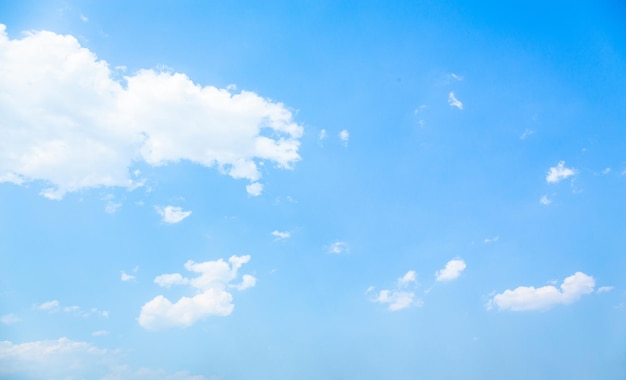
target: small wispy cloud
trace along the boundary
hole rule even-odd
[[[135,276],[133,275],[127,274],[125,271],[121,271],[121,275],[120,277],[121,281],[126,282],[130,281],[135,280]]]
[[[534,131],[529,129],[525,129],[523,133],[520,135],[520,139],[523,140],[524,140],[530,136],[535,133]]]
[[[349,139],[350,135],[348,131],[345,129],[339,132],[339,136],[340,140],[344,143],[345,146],[347,146]]]
[[[541,197],[539,201],[539,202],[544,205],[548,205],[552,203],[552,201],[548,196],[547,194],[542,196]]]
[[[449,93],[448,102],[451,107],[455,107],[461,110],[463,109],[463,103],[457,99],[454,93],[452,91]]]
[[[86,318],[88,317],[97,316],[101,317],[108,318],[109,312],[107,311],[99,310],[96,308],[92,308],[88,310],[85,310],[80,307],[76,305],[66,306],[62,306],[58,300],[52,300],[43,303],[39,305],[35,305],[34,309],[41,311],[45,311],[49,313],[53,313],[62,312]]]
[[[458,81],[462,81],[463,79],[463,77],[454,73],[450,73],[449,76],[452,79]]]
[[[99,337],[109,335],[109,332],[105,330],[98,330],[91,333],[91,335],[95,337]]]
[[[0,323],[7,325],[18,323],[22,320],[14,314],[13,313],[9,313],[0,317]]]
[[[290,238],[291,236],[290,232],[285,231],[283,232],[275,230],[271,233],[276,239],[277,240],[282,240]]]
[[[497,242],[499,240],[499,236],[496,236],[492,238],[486,238],[482,241],[486,244]]]
[[[555,167],[551,167],[548,172],[545,180],[549,183],[557,183],[564,179],[566,179],[576,174],[575,170],[570,168],[565,167],[565,161],[560,161]]]
[[[327,131],[324,129],[322,129],[319,134],[319,140],[323,140],[327,138]]]
[[[169,206],[164,207],[156,206],[155,208],[158,214],[162,217],[162,221],[166,223],[173,224],[180,222],[191,215],[192,211],[183,211],[181,207]]]
[[[597,293],[604,293],[612,291],[615,288],[612,286],[602,286],[597,289]]]
[[[88,20],[88,17],[81,13],[80,15],[80,19],[84,22],[88,22],[89,18]]]
[[[347,243],[342,241],[338,241],[331,244],[328,249],[328,253],[335,254],[340,254],[348,251],[348,247],[349,248]]]

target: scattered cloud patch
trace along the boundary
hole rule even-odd
[[[126,282],[135,280],[135,276],[133,275],[128,274],[124,271],[121,271],[121,275],[120,277],[121,281]]]
[[[259,182],[255,182],[246,186],[246,190],[249,195],[253,197],[256,197],[262,194],[263,189],[263,185]]]
[[[455,107],[461,110],[463,109],[463,103],[457,99],[454,93],[452,91],[449,93],[448,102],[451,107]]]
[[[285,232],[275,230],[271,233],[275,238],[275,240],[282,240],[290,238],[291,236],[290,232],[285,231]]]
[[[333,254],[341,254],[347,252],[349,248],[347,243],[342,241],[338,241],[331,244],[328,249],[328,253]]]
[[[416,271],[410,270],[396,281],[396,287],[393,289],[384,289],[379,291],[370,301],[383,304],[387,304],[388,310],[393,311],[399,311],[413,306],[416,307],[421,307],[423,304],[423,300],[415,298],[415,291],[406,289],[412,284],[414,289],[418,286],[416,278]],[[371,294],[375,289],[372,285],[366,290],[366,294]]]
[[[398,287],[403,288],[408,286],[411,284],[415,284],[417,283],[417,279],[416,272],[413,270],[409,270],[405,275],[398,279]]]
[[[139,380],[208,380],[202,376],[193,376],[185,372],[169,373],[160,369],[134,369],[123,362],[123,356],[120,350],[103,349],[88,343],[76,341],[63,337],[55,340],[46,340],[21,343],[14,343],[10,341],[0,341],[0,377],[15,379],[92,379],[111,380],[116,379]]]
[[[327,131],[324,129],[322,129],[319,134],[319,140],[323,140],[327,138]]]
[[[81,13],[80,15],[80,19],[84,22],[88,22],[89,18],[88,20],[88,17]]]
[[[349,132],[345,129],[339,132],[339,137],[340,139],[344,144],[346,147],[348,144],[349,139],[350,135]]]
[[[250,260],[250,255],[245,256],[231,256],[227,262],[222,259],[197,263],[190,260],[186,262],[184,266],[188,271],[198,274],[195,278],[188,278],[176,273],[157,276],[154,282],[165,288],[174,285],[188,285],[196,291],[192,297],[184,296],[176,302],[172,302],[163,295],[158,295],[142,306],[138,319],[139,323],[144,329],[155,330],[174,327],[188,327],[201,320],[210,316],[229,316],[234,310],[233,295],[226,290],[232,288],[243,290],[255,286],[256,280],[252,275],[243,275],[241,282],[237,284],[232,284],[238,277],[238,269]]]
[[[80,307],[75,305],[67,306],[62,306],[58,300],[51,300],[53,301],[48,301],[34,307],[34,309],[47,312],[52,313],[62,312],[71,314],[85,318],[94,316],[108,318],[110,312],[106,311],[99,310],[96,308],[92,308],[88,310],[85,310]]]
[[[192,211],[183,211],[181,207],[169,206],[164,207],[156,206],[155,209],[161,217],[163,222],[171,224],[179,223],[186,218],[191,215]]]
[[[604,169],[603,169],[601,173],[604,175],[610,174],[609,173],[613,170],[609,167],[608,167]]]
[[[109,335],[109,332],[105,330],[98,330],[91,333],[91,335],[95,337],[99,337]]]
[[[435,277],[437,282],[451,281],[459,277],[462,272],[466,269],[466,263],[461,259],[453,259],[448,262],[444,268],[440,270],[435,273]]]
[[[594,292],[595,280],[591,277],[581,272],[577,272],[566,278],[562,283],[559,289],[552,285],[544,286],[539,288],[523,286],[518,287],[512,290],[505,290],[503,293],[497,294],[487,303],[487,308],[490,309],[497,306],[499,310],[524,311],[541,310],[545,310],[555,305],[562,304],[570,304],[578,300],[582,296]]]
[[[534,131],[529,129],[525,129],[523,133],[520,135],[520,139],[523,140],[524,140],[535,133]]]
[[[486,244],[497,242],[499,240],[499,236],[496,236],[492,238],[486,238],[482,241]]]
[[[458,81],[462,81],[463,79],[463,77],[454,73],[450,73],[449,76],[452,79]]]
[[[0,87],[4,92],[0,102],[0,116],[4,126],[0,131],[0,180],[20,185],[35,181],[45,184],[40,194],[50,199],[61,199],[67,193],[96,187],[124,187],[133,190],[139,183],[128,171],[132,164],[139,163],[157,166],[184,161],[215,168],[231,177],[257,181],[261,176],[258,166],[266,161],[281,169],[291,169],[300,158],[298,151],[303,128],[293,121],[293,115],[283,104],[274,102],[248,91],[233,92],[192,82],[185,74],[168,71],[143,70],[124,76],[122,82],[116,79],[119,75],[87,48],[82,47],[75,37],[46,31],[29,32],[19,39],[9,39],[4,25],[0,25]]]
[[[8,313],[10,314],[6,314],[0,317],[0,323],[7,325],[14,324],[20,322],[21,320],[19,317],[12,313]]]
[[[547,194],[541,197],[539,201],[540,201],[540,203],[544,205],[548,205],[552,203],[552,201],[548,196]]]
[[[597,289],[597,293],[604,293],[612,291],[615,288],[612,286],[602,286]]]
[[[565,167],[565,161],[561,161],[554,167],[550,168],[546,177],[546,181],[549,183],[557,183],[564,179],[568,178],[575,175],[575,171],[573,169]]]

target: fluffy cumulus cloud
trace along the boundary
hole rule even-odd
[[[414,290],[411,290],[418,286],[415,271],[411,270],[396,281],[396,287],[393,289],[384,289],[377,292],[373,292],[376,289],[372,286],[369,287],[365,293],[375,293],[374,297],[370,299],[373,302],[386,304],[389,311],[399,311],[413,306],[418,307],[422,306],[423,304],[422,300],[416,298]],[[412,285],[412,289],[407,289],[407,288]]]
[[[549,183],[557,183],[564,179],[575,175],[575,170],[570,168],[565,167],[565,161],[560,161],[555,167],[551,167],[548,172],[545,180]]]
[[[581,272],[577,272],[566,278],[560,286],[560,289],[552,285],[545,286],[537,288],[530,286],[521,286],[511,290],[506,290],[502,293],[494,295],[487,305],[488,310],[497,307],[501,310],[521,311],[538,310],[544,310],[558,304],[570,304],[578,300],[582,296],[594,292],[595,280],[591,277]]]
[[[117,186],[131,189],[141,185],[142,181],[128,174],[132,163],[142,162],[156,166],[183,160],[208,167],[215,167],[232,177],[255,182],[262,176],[257,166],[266,161],[280,168],[290,169],[300,158],[298,151],[303,128],[293,121],[292,113],[282,104],[268,100],[252,92],[240,92],[195,84],[185,74],[150,70],[141,70],[120,80],[115,79],[118,74],[70,35],[61,35],[46,31],[26,33],[21,39],[9,39],[4,25],[0,25],[0,115],[3,125],[0,129],[0,181],[21,184],[34,181],[45,184],[40,194],[51,199],[60,199],[68,192],[103,186]]]
[[[169,206],[162,207],[157,205],[155,208],[157,212],[161,217],[163,222],[171,224],[179,223],[193,213],[190,211],[183,211],[181,207]]]
[[[250,255],[243,256],[231,256],[227,262],[222,259],[197,263],[191,260],[186,262],[184,268],[198,275],[192,278],[185,277],[178,273],[160,275],[155,278],[154,282],[163,287],[170,287],[174,285],[187,285],[195,290],[195,294],[191,296],[185,296],[174,302],[162,295],[157,296],[142,306],[138,320],[139,324],[146,329],[153,330],[175,327],[187,327],[208,316],[229,316],[234,310],[233,297],[229,289],[243,290],[255,286],[256,278],[249,274],[243,275],[240,282],[236,282],[239,268],[250,260]]]
[[[112,380],[122,379],[135,380],[206,380],[205,376],[194,376],[185,372],[169,373],[160,369],[149,369],[145,368],[133,369],[123,362],[121,352],[117,350],[103,349],[85,342],[74,341],[64,337],[54,340],[48,340],[19,343],[15,343],[8,341],[0,341],[0,378],[5,379],[89,379]]]
[[[457,99],[454,93],[452,91],[449,93],[448,102],[451,107],[455,107],[461,110],[463,109],[463,103]]]
[[[435,275],[436,281],[440,282],[453,280],[459,277],[462,272],[466,269],[466,263],[461,259],[453,259],[448,262],[444,268],[436,272]]]

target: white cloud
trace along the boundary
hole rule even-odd
[[[604,169],[603,169],[601,173],[604,175],[610,174],[609,173],[613,170],[609,167],[608,167]]]
[[[121,278],[120,276],[121,281],[126,282],[131,281],[135,279],[135,276],[128,274],[124,271],[121,271]]]
[[[91,333],[92,336],[97,337],[109,335],[109,332],[105,330],[98,330]]]
[[[158,284],[159,286],[168,288],[174,285],[181,285],[188,284],[189,280],[178,273],[174,273],[172,274],[165,274],[157,276],[154,280],[154,283]]]
[[[183,211],[181,207],[169,206],[164,207],[156,206],[155,208],[157,212],[162,218],[163,222],[171,224],[179,223],[186,218],[191,215],[192,211]]]
[[[449,93],[448,102],[451,107],[455,107],[461,110],[463,109],[463,103],[457,99],[453,92],[452,91]]]
[[[319,134],[319,139],[322,140],[326,139],[327,135],[327,131],[324,129],[322,129]]]
[[[92,308],[88,310],[84,310],[78,306],[74,305],[68,306],[62,306],[58,300],[51,300],[53,301],[48,301],[34,307],[36,310],[45,311],[50,313],[62,311],[62,312],[67,313],[86,318],[88,317],[97,316],[101,317],[108,318],[109,314],[108,311],[101,311],[96,308]]]
[[[541,204],[546,205],[548,205],[553,202],[552,201],[548,196],[549,195],[543,195],[539,200]]]
[[[340,254],[348,251],[348,247],[349,248],[347,243],[342,241],[338,241],[333,243],[332,243],[328,249],[328,253],[335,254]]]
[[[280,168],[289,169],[300,159],[298,151],[303,128],[294,122],[292,114],[283,104],[270,101],[252,92],[242,91],[238,93],[194,83],[184,74],[151,70],[142,70],[124,77],[123,83],[113,78],[119,75],[72,36],[43,31],[26,33],[22,39],[8,39],[4,25],[0,25],[0,87],[3,95],[0,99],[0,119],[4,122],[0,132],[0,180],[17,184],[39,181],[45,185],[40,194],[51,199],[61,199],[65,193],[103,186],[136,187],[138,182],[130,173],[135,162],[155,166],[184,161],[218,169],[234,178],[244,178],[254,183],[262,176],[257,166],[268,161]]]
[[[525,129],[523,133],[520,135],[520,139],[523,140],[524,140],[528,137],[535,133],[534,131],[529,129]]]
[[[575,175],[575,171],[573,169],[565,167],[565,161],[560,161],[555,167],[551,167],[546,177],[546,181],[549,183],[557,183],[564,179]]]
[[[415,298],[415,291],[405,290],[411,283],[417,288],[416,272],[413,270],[409,270],[408,272],[397,280],[395,289],[384,289],[378,292],[375,298],[370,299],[370,301],[384,304],[388,304],[388,310],[393,311],[397,311],[405,309],[412,306],[421,307],[423,304],[422,300]],[[366,294],[373,292],[375,288],[371,286],[366,290]]]
[[[436,281],[440,282],[453,280],[459,277],[460,275],[466,267],[466,263],[461,259],[453,259],[448,262],[444,268],[440,270],[435,273]]]
[[[523,311],[536,310],[545,310],[552,306],[559,304],[569,304],[575,302],[583,295],[593,293],[595,282],[593,278],[581,272],[576,272],[575,274],[565,278],[559,289],[552,285],[544,286],[539,288],[522,286],[518,287],[513,290],[506,290],[502,293],[496,294],[489,302],[486,308],[490,309],[496,306],[501,310]]]
[[[499,236],[496,236],[492,238],[486,238],[482,241],[486,244],[493,243],[493,242],[497,242],[499,240]]]
[[[249,195],[255,197],[256,197],[262,194],[263,189],[263,185],[257,181],[246,186],[246,190]]]
[[[9,313],[0,317],[0,323],[7,325],[17,323],[21,321],[21,319],[14,314],[13,313]]]
[[[449,75],[451,79],[457,80],[458,81],[462,81],[463,79],[463,77],[454,73],[450,73]]]
[[[232,288],[243,290],[255,286],[256,280],[252,275],[243,275],[241,283],[237,284],[230,283],[238,278],[238,269],[250,260],[250,256],[231,256],[227,263],[222,259],[197,263],[191,260],[186,262],[184,266],[190,272],[198,273],[198,277],[186,278],[178,273],[158,276],[154,281],[162,286],[168,286],[176,284],[189,284],[197,293],[191,297],[185,296],[173,303],[164,296],[160,294],[142,306],[138,320],[139,324],[146,329],[153,330],[174,327],[187,327],[209,316],[227,316],[231,314],[234,308],[232,294],[225,289]]]
[[[345,130],[340,131],[339,133],[339,137],[342,142],[347,146],[349,139],[350,135],[348,131],[344,129]]]
[[[416,278],[416,272],[413,270],[409,270],[404,276],[399,279],[398,280],[398,287],[406,287],[410,284],[412,283],[416,283],[417,279]]]
[[[60,305],[58,301],[57,300],[53,300],[51,301],[47,301],[36,307],[38,310],[47,311],[56,311],[58,310]]]
[[[612,286],[602,286],[597,289],[597,293],[603,293],[612,291],[615,288]]]
[[[280,240],[287,239],[291,237],[290,232],[285,231],[285,232],[274,230],[271,234],[277,239],[275,240]]]
[[[134,369],[122,361],[123,356],[120,350],[103,349],[88,343],[76,341],[63,337],[55,340],[47,340],[19,343],[14,343],[10,341],[0,341],[0,378],[23,379],[62,379],[139,380],[208,380],[202,376],[193,376],[185,372],[169,373],[160,369],[150,369],[146,368]]]

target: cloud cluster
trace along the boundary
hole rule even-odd
[[[120,74],[111,70],[106,62],[99,59],[72,36],[43,31],[27,33],[22,39],[8,39],[4,25],[0,25],[0,116],[3,126],[0,130],[0,182],[25,183],[38,180],[46,186],[40,194],[51,199],[60,199],[68,192],[103,186],[117,186],[131,189],[141,185],[142,181],[129,175],[129,169],[134,163],[141,162],[157,166],[184,160],[208,167],[215,167],[234,178],[248,179],[252,184],[262,177],[257,165],[265,161],[289,170],[300,158],[298,151],[303,128],[294,122],[292,114],[284,105],[261,97],[252,92],[231,93],[231,89],[222,89],[195,84],[184,74],[143,69],[120,80],[114,79]],[[258,194],[262,188],[256,185],[252,192]]]
[[[521,311],[538,310],[544,310],[558,304],[570,304],[576,301],[583,295],[593,293],[596,281],[592,277],[580,272],[576,273],[564,279],[559,289],[552,285],[544,286],[539,288],[522,286],[516,288],[512,290],[506,290],[502,293],[496,294],[488,303],[486,308],[491,309],[496,306],[501,310]]]
[[[89,379],[112,380],[117,379],[140,380],[206,380],[205,376],[193,376],[185,372],[169,373],[163,370],[146,368],[134,369],[125,364],[122,360],[119,350],[102,349],[85,342],[74,341],[64,337],[54,340],[46,340],[21,343],[15,343],[8,341],[0,341],[0,378],[13,379]]]
[[[333,254],[341,254],[347,252],[348,252],[349,248],[348,244],[346,242],[340,241],[336,241],[330,245],[328,249],[328,253]]]
[[[139,324],[146,329],[153,330],[174,327],[187,327],[208,316],[229,316],[234,309],[233,298],[228,289],[244,290],[256,286],[256,277],[247,274],[243,275],[240,283],[231,283],[238,278],[238,269],[250,260],[250,255],[240,256],[233,255],[226,263],[223,259],[198,263],[190,260],[186,262],[184,266],[188,271],[199,274],[192,278],[185,277],[178,273],[164,274],[156,277],[154,282],[162,287],[168,288],[175,285],[190,285],[197,293],[190,297],[184,296],[174,303],[161,294],[157,296],[142,306],[138,320]]]

